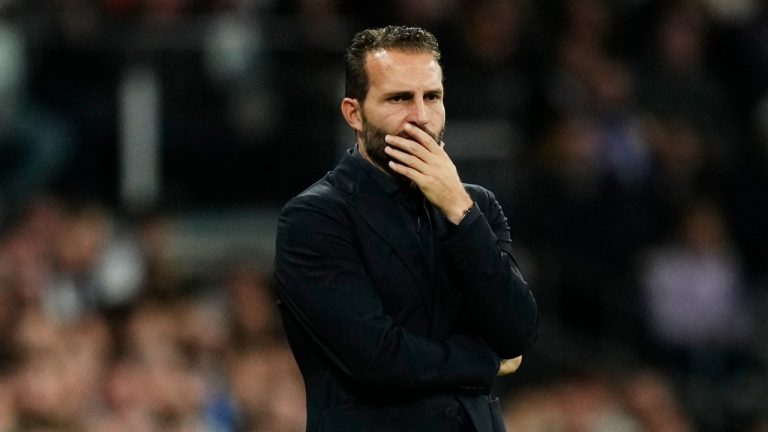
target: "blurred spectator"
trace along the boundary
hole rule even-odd
[[[53,272],[40,294],[42,303],[47,312],[56,319],[63,321],[75,321],[88,312],[94,310],[118,305],[131,300],[138,295],[139,289],[143,281],[144,263],[133,238],[117,236],[114,218],[108,211],[97,206],[85,205],[68,211],[63,220],[61,229],[55,241],[54,251]]]
[[[694,429],[670,381],[658,372],[646,368],[630,374],[625,379],[624,390],[628,412],[632,414],[644,432],[689,432]]]
[[[662,363],[672,367],[679,378],[686,386],[686,402],[691,405],[701,426],[708,430],[719,430],[727,423],[726,414],[732,407],[724,392],[731,386],[734,379],[742,374],[750,364],[748,344],[752,339],[754,328],[752,301],[744,284],[744,276],[738,254],[733,249],[726,223],[719,208],[710,202],[694,202],[682,216],[677,236],[667,245],[653,250],[649,253],[642,275],[644,299],[647,309],[643,314],[653,341]]]
[[[477,2],[471,2],[463,1],[459,3],[458,8],[460,18],[457,23],[460,39],[455,47],[449,45],[448,48],[459,49],[458,53],[451,52],[452,55],[460,55],[463,60],[480,65],[484,65],[494,72],[503,72],[504,69],[495,69],[488,66],[508,67],[514,65],[519,65],[527,54],[525,45],[528,27],[527,18],[533,18],[532,9],[527,0],[485,0]],[[520,103],[513,100],[505,103]],[[443,13],[448,9],[442,8]],[[457,103],[457,108],[462,106]]]
[[[551,431],[559,431],[564,430],[564,422],[552,389],[544,388],[527,389],[508,396],[504,408],[504,421],[507,429],[522,432]]]
[[[732,248],[726,223],[719,209],[713,203],[700,202],[692,204],[682,216],[677,236],[671,243],[650,253],[643,273],[644,293],[649,308],[646,317],[653,335],[662,345],[693,349],[717,350],[741,345],[745,342],[750,328],[748,304],[738,255]]]
[[[612,17],[608,3],[601,0],[581,0],[572,2],[560,2],[564,14],[562,32],[555,35],[554,55],[544,73],[548,73],[545,95],[555,114],[590,112],[590,105],[588,85],[594,69],[609,56],[608,45],[612,29]]]
[[[718,196],[723,186],[719,184],[721,180],[712,167],[714,157],[708,150],[701,133],[693,124],[670,120],[654,122],[650,130],[653,161],[649,177],[648,194],[650,208],[649,219],[653,238],[657,240],[666,239],[673,236],[683,212],[689,204],[702,195]]]
[[[333,51],[346,42],[343,37],[348,32],[344,18],[340,12],[341,2],[338,0],[298,0],[298,7],[297,14],[301,27],[302,32],[301,36],[308,45],[315,47],[324,51]]]
[[[282,336],[282,329],[276,313],[276,305],[269,281],[265,273],[257,268],[239,266],[228,274],[225,286],[227,298],[228,315],[231,320],[231,330],[234,344],[238,347],[252,347],[272,343]]]
[[[630,417],[622,403],[621,393],[616,391],[613,385],[604,377],[597,375],[592,376],[588,375],[578,376],[567,379],[559,385],[556,394],[565,423],[564,430],[583,431],[606,431],[627,432],[639,430],[635,420]]]
[[[566,32],[560,40],[556,59],[547,81],[547,91],[548,101],[556,116],[565,117],[579,114],[593,116],[597,129],[599,167],[630,194],[637,194],[647,180],[650,161],[650,154],[645,115],[636,102],[636,88],[634,74],[625,63],[611,54],[608,41],[611,36],[612,12],[604,2],[592,0],[574,2],[568,10]]]
[[[254,349],[248,349],[235,353],[231,361],[230,378],[233,396],[239,413],[239,430],[275,432],[297,432],[305,430],[305,421],[306,417],[303,384],[297,367],[287,346],[281,345]]]
[[[133,378],[138,378],[142,383],[139,394],[127,401],[133,404],[129,409],[148,417],[155,427],[159,427],[165,430],[204,430],[203,408],[205,399],[205,381],[200,370],[195,363],[190,362],[183,348],[181,333],[183,328],[177,325],[181,317],[179,308],[168,305],[146,302],[138,305],[127,324],[124,335],[126,344],[123,358],[127,366],[137,371]],[[131,385],[127,381],[123,385]]]
[[[591,98],[591,106],[595,113],[600,130],[601,158],[605,169],[630,192],[641,188],[647,182],[649,165],[649,145],[643,115],[639,110],[634,99],[635,93],[633,78],[626,67],[618,62],[605,59],[595,65],[588,77],[587,83]]]
[[[170,216],[160,211],[155,211],[138,217],[136,224],[136,240],[145,265],[144,282],[141,295],[148,298],[159,299],[172,299],[178,297],[181,289],[180,276],[177,263],[174,263],[171,253],[172,229],[172,222]]]
[[[562,116],[572,115],[577,113],[593,115],[599,129],[601,169],[608,171],[623,186],[634,189],[642,185],[646,179],[649,161],[649,152],[644,122],[644,115],[637,105],[635,79],[631,70],[611,52],[614,14],[609,4],[600,0],[581,0],[576,2],[568,2],[566,9],[566,18],[565,32],[560,38],[555,62],[550,71],[547,90],[548,99],[556,114]]]
[[[736,151],[734,139],[733,122],[728,107],[730,103],[724,92],[723,86],[716,80],[706,62],[709,23],[700,2],[684,0],[665,4],[658,22],[655,37],[650,39],[653,44],[652,57],[646,66],[639,68],[638,92],[639,102],[651,113],[663,119],[689,123],[702,132],[703,142],[722,167],[731,162]]]
[[[5,252],[0,267],[9,288],[18,298],[22,306],[29,303],[37,304],[44,286],[47,282],[52,270],[52,264],[51,259],[54,254],[54,246],[61,231],[61,225],[63,221],[63,207],[58,200],[48,197],[41,197],[31,201],[25,211],[21,212],[16,219],[11,221],[2,240]]]
[[[21,430],[48,430],[75,431],[84,429],[84,422],[99,409],[99,399],[95,397],[100,389],[101,378],[105,370],[105,361],[110,348],[103,324],[97,316],[75,325],[62,326],[30,308],[24,315],[17,330],[16,343],[19,361],[16,371],[16,402],[19,415],[19,426]]]
[[[68,155],[70,143],[67,125],[63,123],[34,100],[27,94],[25,78],[29,73],[26,60],[28,54],[23,31],[12,18],[5,15],[8,4],[2,3],[0,7],[0,96],[0,221],[9,213],[17,211],[26,204],[27,197],[37,194],[48,189],[61,172]]]

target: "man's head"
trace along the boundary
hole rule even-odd
[[[384,28],[368,29],[358,32],[353,38],[347,49],[345,58],[346,64],[345,97],[358,100],[362,103],[366,98],[369,87],[369,79],[365,66],[367,55],[375,51],[384,50],[394,50],[412,53],[430,53],[437,63],[441,56],[436,38],[430,32],[417,27],[389,26]]]
[[[386,28],[365,30],[355,35],[347,51],[346,60],[346,96],[342,102],[342,111],[346,120],[355,131],[363,154],[376,165],[393,175],[387,164],[389,158],[384,151],[386,144],[383,138],[388,134],[411,138],[404,131],[404,125],[410,123],[429,133],[437,143],[441,141],[445,123],[445,113],[443,103],[442,69],[439,63],[440,54],[436,40],[432,34],[420,28],[391,26]]]

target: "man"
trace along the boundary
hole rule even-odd
[[[358,32],[346,53],[346,94],[341,105],[342,114],[356,134],[357,143],[330,173],[285,205],[279,220],[275,266],[275,278],[285,329],[305,382],[308,414],[307,431],[504,431],[498,401],[490,391],[495,376],[514,371],[537,332],[537,306],[510,253],[511,243],[507,221],[492,193],[478,186],[462,184],[441,140],[445,123],[440,55],[435,37],[420,28],[389,27]]]

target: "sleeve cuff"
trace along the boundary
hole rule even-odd
[[[446,232],[441,239],[442,241],[446,241],[454,236],[458,233],[463,231],[474,222],[477,218],[481,216],[481,212],[476,202],[473,202],[473,205],[461,220],[457,226],[452,223],[446,220],[446,225],[447,227]]]

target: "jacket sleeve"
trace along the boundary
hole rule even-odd
[[[278,225],[275,266],[275,285],[280,299],[287,310],[335,366],[355,381],[385,387],[401,387],[419,389],[443,389],[471,393],[488,392],[498,369],[500,359],[481,337],[458,335],[443,339],[436,339],[412,333],[394,323],[391,317],[384,313],[380,299],[361,262],[353,239],[352,226],[341,211],[334,211],[313,204],[312,200],[294,200],[283,209]]]
[[[501,358],[513,358],[523,353],[536,339],[538,332],[538,310],[535,300],[512,255],[510,232],[505,215],[492,193],[484,189],[475,186],[468,190],[476,202],[474,207],[447,238],[442,239],[441,245],[452,261],[468,300],[472,315],[485,341]]]

